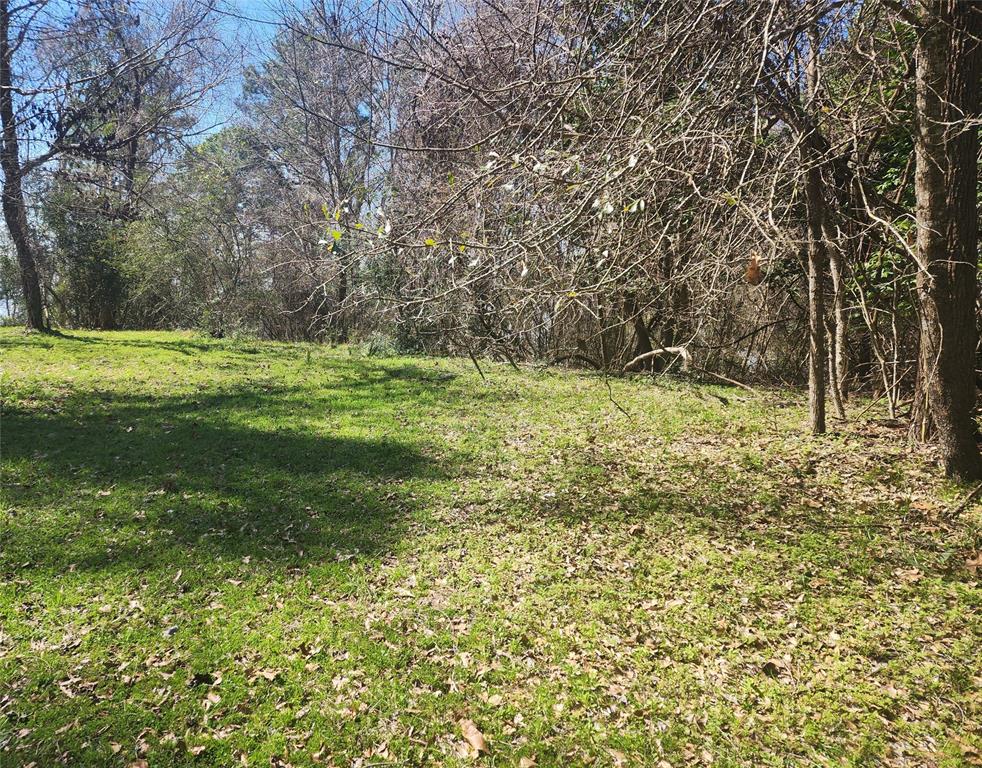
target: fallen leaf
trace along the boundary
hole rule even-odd
[[[458,721],[464,739],[478,752],[489,752],[489,750],[485,737],[472,720],[464,718]]]
[[[202,703],[202,705],[206,710],[217,704],[221,702],[221,698],[216,692],[210,691],[206,696]]]
[[[913,583],[918,581],[923,578],[923,574],[919,569],[915,568],[907,569],[899,568],[894,570],[894,575],[898,577],[903,581]]]

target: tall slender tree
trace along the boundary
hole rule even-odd
[[[45,326],[41,286],[36,257],[32,246],[22,181],[27,170],[22,162],[17,120],[14,105],[13,68],[14,53],[25,41],[27,27],[22,27],[17,34],[11,31],[11,5],[9,0],[0,0],[0,127],[3,131],[0,146],[0,163],[4,176],[2,190],[2,209],[20,269],[23,299],[25,303],[27,324],[31,329],[44,330]]]

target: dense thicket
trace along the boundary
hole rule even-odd
[[[384,339],[395,348],[580,364],[617,372],[679,367],[737,381],[809,381],[814,431],[824,431],[826,398],[841,418],[851,391],[861,387],[881,397],[893,418],[910,413],[912,438],[940,442],[949,471],[966,477],[982,474],[973,427],[977,342],[978,183],[982,5],[954,0],[667,0],[661,3],[536,0],[394,3],[326,0],[290,7],[261,22],[271,37],[260,58],[232,76],[239,95],[233,123],[193,136],[209,113],[199,105],[215,84],[217,21],[229,10],[196,1],[166,13],[148,3],[87,3],[69,14],[64,3],[0,1],[0,87],[4,134],[4,206],[11,246],[0,277],[13,314],[35,326],[198,327],[217,335],[241,332],[286,339]]]

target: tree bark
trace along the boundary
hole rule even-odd
[[[917,380],[910,433],[915,441],[932,441],[938,445],[947,474],[965,480],[982,479],[982,461],[976,441],[974,415],[976,395],[974,369],[977,338],[975,322],[978,246],[977,183],[978,129],[966,122],[979,115],[982,69],[982,5],[954,0],[931,0],[922,16],[916,51],[916,92],[915,179],[920,340]]]
[[[0,126],[2,133],[0,144],[0,162],[4,175],[2,194],[3,215],[13,244],[19,266],[28,327],[40,331],[45,331],[43,302],[36,259],[32,248],[22,184],[22,176],[12,90],[12,52],[9,34],[9,0],[0,0]]]
[[[634,346],[633,357],[637,358],[651,352],[653,347],[640,305],[635,294],[631,293],[624,298],[624,311],[628,316],[634,330]],[[653,364],[649,358],[644,358],[646,367],[650,368]]]
[[[828,256],[824,239],[825,212],[822,173],[822,153],[814,117],[818,82],[819,37],[817,28],[813,28],[809,35],[809,52],[806,76],[807,103],[805,132],[802,143],[802,158],[805,169],[804,194],[806,209],[809,335],[809,406],[811,430],[815,435],[826,431],[825,405],[826,380],[825,295],[825,278],[828,268]]]
[[[830,266],[834,296],[833,305],[833,311],[835,331],[834,348],[834,360],[835,376],[838,387],[838,396],[841,402],[847,401],[849,394],[848,378],[849,374],[849,363],[847,342],[848,332],[848,314],[846,303],[845,270],[842,253],[836,249],[831,253]]]
[[[806,170],[805,191],[807,214],[808,254],[809,362],[809,408],[811,429],[814,434],[822,434],[826,430],[825,407],[825,395],[826,387],[825,368],[826,352],[824,279],[827,269],[827,253],[822,236],[821,217],[822,197],[820,168],[810,167]],[[808,162],[813,165],[815,161],[812,153],[808,153]]]

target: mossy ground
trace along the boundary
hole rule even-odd
[[[606,382],[591,375],[487,365],[485,384],[469,362],[443,359],[374,359],[345,348],[211,340],[175,333],[79,333],[48,337],[0,330],[2,381],[0,536],[0,765],[305,766],[463,765],[618,766],[966,765],[982,763],[982,588],[976,567],[982,522],[977,504],[951,516],[962,489],[942,483],[928,455],[909,455],[901,432],[857,420],[820,439],[806,437],[802,402],[796,393],[747,391],[641,378]],[[490,751],[476,756],[460,729],[470,719],[486,738]]]

